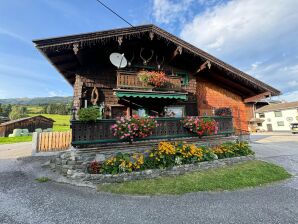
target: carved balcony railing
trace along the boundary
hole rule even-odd
[[[143,82],[141,82],[137,76],[137,73],[133,72],[118,72],[117,75],[117,88],[120,89],[133,89],[148,90],[153,89],[153,87]],[[168,76],[169,82],[169,84],[165,87],[159,88],[154,90],[171,91],[180,91],[181,89],[181,77],[175,76]]]
[[[72,145],[78,147],[87,147],[91,145],[99,145],[103,143],[122,142],[124,141],[112,135],[111,126],[117,122],[113,119],[105,119],[94,122],[71,121],[72,133]],[[156,118],[158,125],[153,131],[152,135],[141,139],[137,139],[137,141],[159,139],[163,140],[179,138],[186,137],[199,137],[185,128],[181,122],[181,118]],[[210,116],[210,118],[214,119],[218,124],[219,129],[217,135],[230,135],[234,132],[233,127],[233,122],[231,116]]]

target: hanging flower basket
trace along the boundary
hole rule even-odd
[[[160,71],[161,72],[151,71],[142,71],[138,73],[138,76],[139,80],[149,86],[151,86],[159,88],[166,87],[169,83],[169,79],[167,78],[165,73]]]
[[[218,130],[218,125],[216,121],[210,118],[206,118],[194,117],[187,116],[189,117],[185,117],[181,122],[182,122],[184,127],[188,129],[190,129],[188,130],[195,133],[200,137],[202,137],[204,135],[212,135],[217,134]]]
[[[127,140],[131,142],[135,139],[138,138],[143,138],[148,136],[152,134],[153,129],[157,127],[157,121],[153,118],[155,117],[139,117],[136,115],[131,116],[133,117],[121,117],[116,119],[116,124],[112,125],[111,128],[113,135],[118,137],[121,139]]]

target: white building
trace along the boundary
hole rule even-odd
[[[270,104],[260,108],[255,111],[256,115],[256,119],[260,120],[257,124],[259,130],[264,131],[290,131],[290,124],[294,123],[298,123],[298,101],[296,102],[284,103],[274,104]]]

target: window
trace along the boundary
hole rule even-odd
[[[259,117],[261,118],[265,118],[265,114],[263,113],[259,113]]]
[[[183,117],[184,115],[185,107],[183,106],[168,106],[170,107],[165,107],[165,116],[168,117]]]
[[[181,85],[188,85],[189,81],[189,77],[187,73],[181,72],[177,72],[176,75],[182,78],[181,81]]]
[[[280,111],[274,111],[275,117],[282,117],[282,112]]]
[[[278,121],[277,124],[277,126],[284,126],[284,121]]]
[[[261,127],[262,125],[262,123],[257,123],[257,126]]]
[[[138,109],[137,113],[139,117],[145,117],[147,114],[146,110],[142,108],[140,109]]]

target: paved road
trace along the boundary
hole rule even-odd
[[[15,160],[15,159],[0,160],[0,223],[267,223],[298,223],[298,185],[297,181],[298,169],[298,134],[297,140],[287,135],[279,137],[286,141],[278,142],[272,136],[254,135],[252,139],[254,148],[260,158],[284,165],[294,176],[291,180],[265,187],[229,192],[217,192],[213,193],[203,192],[187,194],[182,196],[142,197],[123,196],[101,193],[97,193],[92,189],[72,186],[54,182],[38,183],[33,180],[37,175],[41,175],[44,171],[39,168],[40,159]]]
[[[21,157],[30,156],[32,152],[32,143],[30,142],[25,142],[21,143],[17,143],[11,144],[0,145],[0,160],[3,159],[9,159]]]

